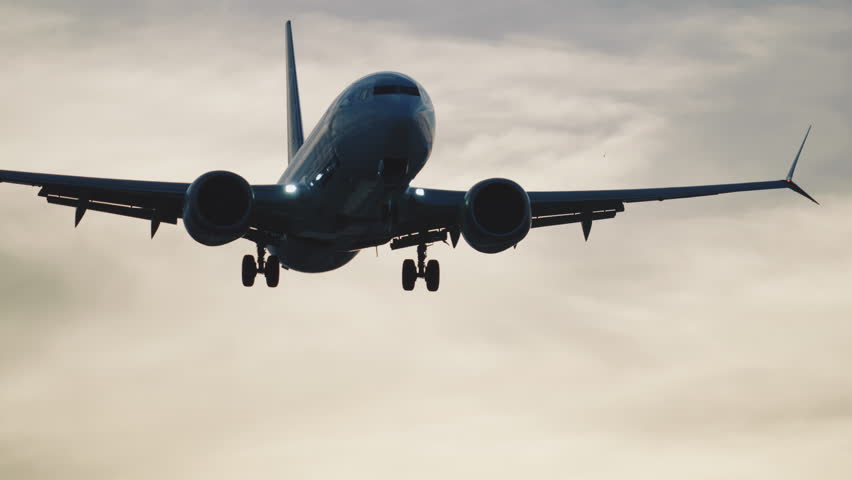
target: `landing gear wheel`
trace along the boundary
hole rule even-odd
[[[439,264],[437,260],[429,260],[426,266],[425,273],[425,278],[428,291],[432,292],[437,291],[439,287],[440,277],[440,269]]]
[[[402,286],[405,291],[409,291],[413,290],[417,277],[417,269],[414,260],[410,259],[406,259],[403,263],[402,268]]]
[[[278,257],[276,256],[269,256],[266,260],[265,265],[265,269],[264,273],[266,281],[268,287],[273,288],[278,286],[280,277],[280,271],[281,269]]]
[[[242,260],[242,282],[244,286],[249,287],[254,286],[255,278],[258,273],[255,260],[252,255],[245,255]]]

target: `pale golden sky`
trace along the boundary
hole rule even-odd
[[[194,243],[181,227],[163,226],[152,242],[145,222],[92,213],[74,230],[72,209],[46,205],[31,188],[0,184],[0,479],[142,479],[348,478],[361,479],[626,479],[849,478],[852,473],[852,317],[850,237],[852,10],[848,5],[786,6],[759,2],[750,7],[534,5],[474,1],[463,8],[375,1],[345,6],[336,2],[148,3],[86,2],[0,3],[0,168],[122,178],[188,181],[209,170],[229,168],[255,183],[272,183],[285,165],[283,20],[293,18],[306,129],[350,81],[377,70],[398,70],[423,83],[436,105],[439,138],[432,158],[415,185],[464,189],[487,177],[508,176],[530,190],[664,186],[783,178],[808,123],[815,127],[798,168],[797,180],[823,204],[818,207],[790,192],[765,192],[630,206],[618,219],[596,223],[587,245],[577,225],[534,230],[517,249],[493,256],[437,245],[429,253],[442,261],[442,291],[405,293],[399,286],[399,265],[412,251],[366,251],[343,269],[322,276],[283,272],[279,289],[244,289],[239,281],[239,257],[254,250],[248,241],[211,249]]]

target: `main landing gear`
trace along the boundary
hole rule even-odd
[[[260,273],[265,277],[267,286],[271,288],[277,287],[279,283],[281,267],[278,256],[272,255],[265,259],[265,247],[258,245],[257,250],[257,261],[253,255],[245,255],[242,260],[242,282],[244,286],[249,287],[253,286],[255,281],[256,276]]]
[[[438,290],[440,279],[440,269],[439,262],[433,259],[426,262],[426,255],[427,247],[424,243],[417,247],[417,253],[418,259],[416,265],[414,260],[410,259],[406,259],[403,263],[402,268],[402,285],[404,290],[410,291],[414,288],[417,278],[424,278],[426,282],[427,290],[433,292]]]

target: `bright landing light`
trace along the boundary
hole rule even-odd
[[[291,194],[296,192],[298,190],[297,189],[296,185],[292,184],[289,184],[285,186],[285,192]]]
[[[425,194],[425,192],[423,188],[417,188],[415,191],[415,195],[420,196],[424,196]]]

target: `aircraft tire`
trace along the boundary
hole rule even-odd
[[[429,260],[426,266],[425,273],[425,278],[428,291],[434,292],[438,290],[439,286],[440,278],[440,268],[438,260]]]
[[[264,273],[266,281],[268,287],[273,288],[277,287],[279,283],[281,267],[277,256],[269,256],[266,261]]]
[[[413,259],[405,259],[402,265],[402,286],[405,291],[409,291],[413,290],[417,277],[417,268]]]
[[[242,282],[245,287],[250,287],[254,285],[256,274],[257,276],[257,269],[255,260],[252,255],[245,255],[242,260]]]

